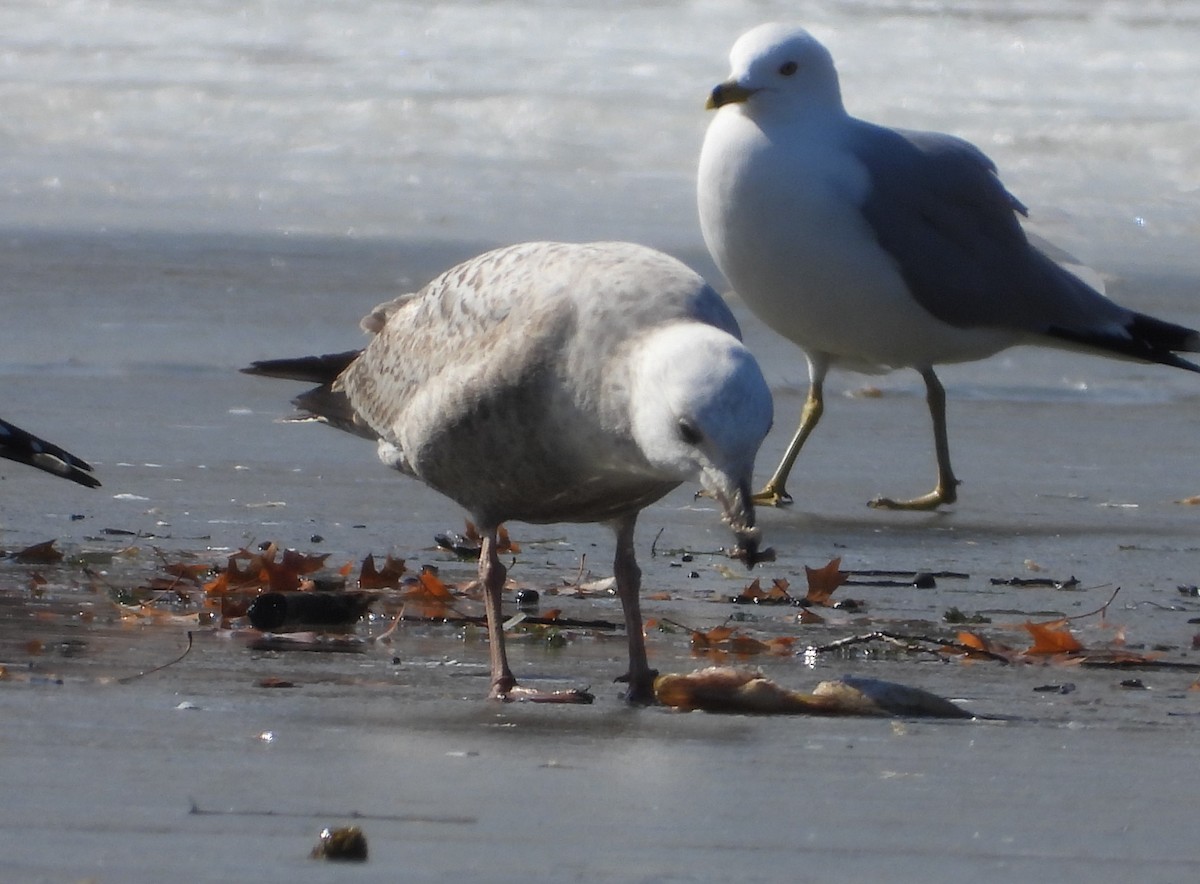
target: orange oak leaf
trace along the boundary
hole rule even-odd
[[[830,598],[835,590],[844,583],[848,575],[839,570],[841,558],[836,556],[824,566],[816,569],[805,566],[808,584],[808,589],[804,599],[808,604],[828,606]]]
[[[1066,625],[1064,620],[1058,620],[1047,623],[1035,623],[1027,621],[1022,625],[1034,637],[1034,645],[1025,652],[1031,655],[1048,655],[1078,652],[1084,650],[1083,646],[1074,636]]]
[[[400,584],[400,578],[406,571],[405,560],[387,555],[383,565],[377,569],[373,555],[368,554],[362,564],[358,580],[358,586],[363,589],[398,588]]]
[[[449,589],[440,579],[435,570],[426,566],[417,576],[415,584],[409,586],[404,593],[404,598],[446,603],[453,601],[453,596]]]

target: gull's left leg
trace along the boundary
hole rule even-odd
[[[502,625],[501,598],[507,572],[497,555],[497,530],[495,526],[483,526],[480,531],[482,539],[478,571],[484,592],[489,644],[491,684],[489,697],[506,701],[516,685],[516,680],[508,664]]]
[[[511,670],[506,653],[501,600],[507,572],[497,553],[497,526],[488,526],[481,530],[482,541],[479,565],[479,578],[484,590],[489,642],[491,679],[490,698],[503,701],[522,700],[533,702],[590,704],[594,698],[586,689],[571,689],[559,691],[544,691],[519,685]]]
[[[889,498],[878,498],[870,502],[870,506],[878,508],[914,510],[933,510],[943,504],[951,504],[956,501],[958,480],[955,476],[950,462],[946,418],[946,405],[944,388],[931,367],[919,370],[925,382],[927,393],[927,401],[933,425],[938,474],[937,484],[933,491],[914,499],[897,501]]]
[[[822,417],[823,411],[823,385],[829,366],[829,359],[822,354],[809,354],[810,385],[797,431],[790,443],[779,466],[763,488],[753,496],[754,505],[778,507],[792,505],[793,499],[786,489],[786,481],[802,448]]]
[[[649,667],[647,659],[642,618],[640,611],[640,569],[636,561],[634,542],[634,530],[637,518],[635,514],[618,519],[613,526],[616,533],[616,549],[614,563],[614,574],[618,595],[622,604],[628,640],[629,672],[617,680],[629,683],[626,701],[635,705],[650,705],[655,703],[654,684],[657,672]]]

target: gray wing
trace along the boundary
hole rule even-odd
[[[851,149],[870,172],[870,194],[861,209],[878,241],[896,262],[914,298],[933,315],[957,327],[1000,326],[1041,334],[1059,324],[1080,329],[1124,319],[1124,311],[1048,259],[1028,242],[1017,216],[1026,214],[1025,207],[1003,187],[986,155],[966,141],[948,135],[893,130],[860,122],[852,131]]]
[[[539,280],[556,258],[551,248],[522,245],[483,254],[442,274],[418,293],[381,306],[364,320],[364,328],[376,334],[361,355],[340,377],[333,390],[345,392],[357,413],[381,438],[395,443],[400,428],[411,424],[452,427],[466,413],[487,407],[486,399],[507,397],[512,389],[529,383],[529,376],[543,366],[570,319],[565,303],[545,301]]]
[[[342,376],[334,389],[344,389],[358,414],[384,438],[403,422],[403,412],[457,414],[480,407],[488,397],[510,397],[549,373],[568,373],[578,387],[598,389],[610,363],[645,330],[672,319],[703,321],[740,338],[736,321],[725,302],[692,271],[674,259],[642,246],[626,243],[569,244],[526,243],[490,252],[457,266],[430,283],[419,294],[379,306],[364,322],[364,327],[377,333],[362,355]]]
[[[1018,217],[1028,211],[1001,183],[991,160],[970,142],[944,134],[893,130],[856,120],[849,147],[869,171],[871,186],[861,210],[881,246],[893,257],[913,297],[934,316],[956,327],[1002,327],[1055,338],[1086,347],[1190,369],[1195,367],[1173,355],[1174,350],[1195,351],[1200,341],[1194,331],[1122,308],[1063,268],[1028,242]]]

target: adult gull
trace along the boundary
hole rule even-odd
[[[951,467],[946,428],[944,390],[933,369],[938,364],[977,360],[1022,342],[1064,347],[1200,371],[1176,352],[1200,352],[1198,332],[1121,307],[1054,262],[1028,241],[1019,221],[1027,209],[1000,184],[993,162],[972,144],[950,135],[890,129],[855,118],[845,111],[831,53],[802,27],[767,23],[742,35],[731,49],[732,76],[712,90],[707,107],[718,110],[705,136],[697,175],[699,212],[705,243],[730,284],[762,320],[807,351],[811,383],[799,426],[776,473],[755,497],[758,503],[778,505],[792,502],[784,486],[797,455],[823,413],[823,380],[833,364],[871,372],[913,367],[923,377],[934,430],[938,477],[934,491],[910,500],[875,499],[872,506],[905,509],[932,509],[955,501],[958,481]]]
[[[731,554],[751,567],[771,554],[760,550],[750,486],[756,452],[772,424],[770,391],[726,304],[701,278],[671,257],[631,243],[526,243],[485,253],[440,275],[420,291],[377,307],[361,324],[373,337],[362,352],[254,363],[249,373],[310,381],[319,385],[294,401],[301,409],[337,427],[377,440],[383,462],[430,485],[468,510],[483,539],[478,571],[485,595],[491,660],[491,696],[503,699],[521,695],[505,654],[500,601],[507,572],[497,556],[497,528],[503,522],[607,522],[616,533],[614,576],[628,634],[630,703],[652,703],[654,671],[648,666],[638,597],[640,576],[634,549],[634,526],[640,510],[688,479],[697,478],[719,505],[738,542]]]
[[[0,457],[19,462],[88,487],[99,487],[101,483],[91,474],[93,469],[89,463],[62,448],[36,436],[0,418]]]

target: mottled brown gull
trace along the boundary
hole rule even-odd
[[[1027,211],[1000,183],[993,163],[972,144],[948,135],[888,129],[854,118],[845,111],[831,54],[803,28],[773,23],[746,32],[731,49],[732,76],[713,89],[707,106],[718,109],[704,141],[699,164],[698,199],[703,235],[716,262],[733,287],[762,320],[807,351],[811,383],[799,427],[779,467],[755,501],[775,505],[791,502],[784,485],[801,447],[821,417],[825,374],[833,364],[872,372],[911,367],[923,375],[934,431],[939,480],[932,492],[911,500],[876,499],[872,506],[926,510],[955,501],[958,482],[951,467],[945,421],[945,394],[933,366],[980,359],[1017,344],[1043,344],[1200,371],[1175,353],[1200,351],[1197,332],[1119,306],[1061,267],[1028,241],[1018,218]]]
[[[99,487],[101,483],[92,475],[92,466],[64,449],[34,435],[0,418],[0,457],[22,463],[88,487]]]
[[[771,424],[770,392],[725,303],[703,280],[676,260],[651,249],[627,243],[528,243],[488,252],[442,274],[417,293],[379,306],[362,323],[373,337],[364,350],[329,356],[254,363],[249,373],[305,380],[321,385],[294,400],[301,409],[341,428],[377,440],[381,460],[452,498],[468,511],[483,537],[478,573],[485,592],[491,656],[491,695],[502,699],[518,694],[504,649],[500,596],[507,574],[496,553],[497,529],[502,522],[607,522],[617,534],[614,574],[629,636],[628,700],[652,702],[654,673],[647,661],[638,596],[640,575],[634,552],[634,526],[640,510],[686,480],[696,478],[718,502],[738,542],[732,554],[750,566],[762,559],[749,489],[755,455]]]

